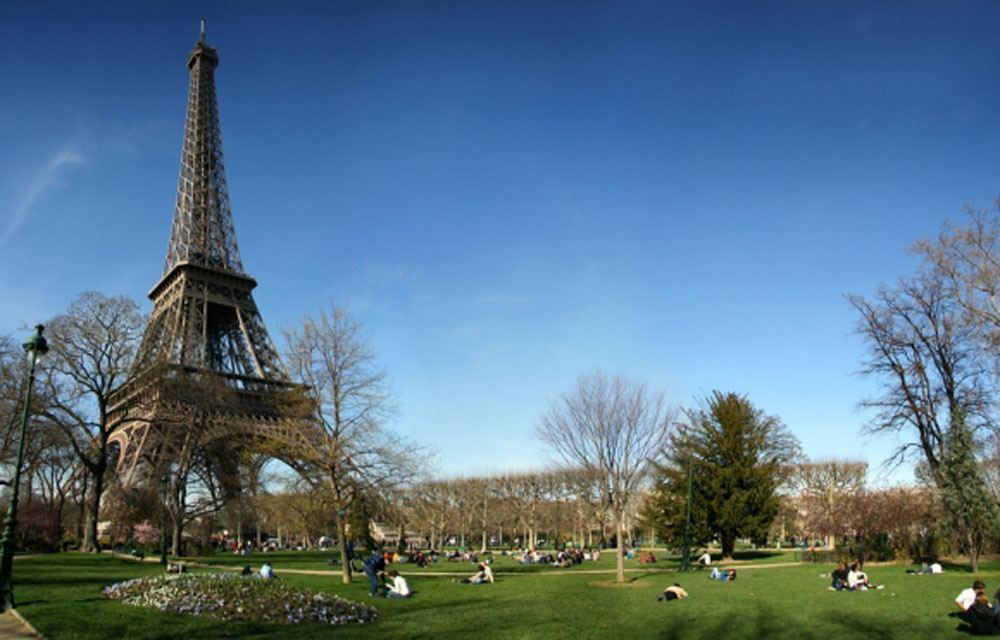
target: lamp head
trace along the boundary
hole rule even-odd
[[[24,350],[30,357],[43,355],[48,352],[49,348],[46,340],[43,336],[44,326],[40,324],[35,326],[35,333],[23,345]]]

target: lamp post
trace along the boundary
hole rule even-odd
[[[681,564],[681,571],[686,572],[691,571],[691,561],[690,557],[691,547],[691,537],[690,533],[691,521],[692,480],[692,468],[689,460],[688,467],[688,481],[687,496],[685,506],[685,524],[683,544]]]
[[[24,405],[13,480],[11,488],[11,496],[4,524],[3,536],[0,542],[0,606],[5,612],[15,607],[12,584],[12,571],[20,476],[23,462],[26,434],[30,413],[30,407],[35,375],[36,364],[39,357],[48,351],[48,345],[42,334],[44,329],[43,325],[37,325],[35,333],[23,346],[29,360],[29,370],[25,393]]]
[[[167,507],[169,483],[170,477],[165,472],[161,478],[161,492],[163,512],[161,520],[161,547],[160,564],[166,566],[168,562],[167,555],[167,537],[166,533],[168,509]]]

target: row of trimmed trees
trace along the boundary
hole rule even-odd
[[[599,499],[594,477],[579,469],[569,469],[428,480],[415,485],[407,494],[407,509],[400,512],[399,526],[417,532],[427,540],[432,547],[439,547],[453,537],[459,546],[477,547],[483,550],[492,545],[529,547],[538,545],[540,541],[571,541],[585,546],[607,541],[612,516]]]

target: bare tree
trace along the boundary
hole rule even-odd
[[[561,395],[541,417],[536,432],[568,466],[593,471],[600,479],[601,498],[612,512],[617,530],[617,581],[624,583],[624,539],[630,501],[637,493],[651,470],[651,461],[666,445],[672,413],[662,393],[650,392],[644,384],[632,381],[620,375],[609,377],[600,371],[580,376],[574,389]]]
[[[877,411],[868,428],[874,432],[908,433],[914,438],[899,447],[893,460],[902,461],[910,450],[919,450],[944,505],[945,520],[967,548],[973,569],[977,571],[978,555],[987,548],[1000,526],[1000,513],[980,470],[977,452],[982,434],[994,429],[989,367],[985,364],[980,340],[984,328],[955,297],[955,288],[940,268],[925,269],[914,278],[902,280],[897,289],[880,288],[873,303],[858,296],[847,297],[862,316],[857,328],[869,349],[863,372],[880,378],[884,394],[861,404]]]
[[[360,499],[411,481],[424,461],[424,452],[387,427],[387,423],[395,411],[384,371],[376,365],[376,355],[360,323],[353,319],[347,310],[332,304],[315,316],[305,316],[298,327],[285,331],[288,352],[286,360],[294,376],[308,387],[310,398],[315,407],[315,421],[306,425],[300,455],[305,476],[330,493],[332,502],[338,513],[337,526],[342,558],[347,558],[347,529],[344,515]],[[344,583],[351,581],[350,562],[342,562]]]
[[[845,528],[850,520],[849,513],[853,506],[854,499],[864,491],[867,474],[867,462],[859,460],[848,460],[831,458],[804,462],[797,465],[794,481],[800,489],[807,515],[807,527],[809,532],[826,536],[828,549],[833,550],[836,544],[836,536],[847,534]]]
[[[883,395],[863,401],[862,406],[876,411],[867,429],[873,433],[907,433],[913,438],[900,445],[891,460],[901,463],[912,450],[918,450],[933,474],[937,474],[947,447],[948,431],[956,413],[961,411],[972,428],[989,425],[989,395],[985,392],[986,374],[977,344],[975,327],[964,321],[962,312],[948,292],[941,279],[928,274],[922,274],[915,278],[902,280],[896,289],[880,288],[872,301],[853,294],[846,296],[860,315],[857,331],[866,344],[868,355],[860,373],[880,379]]]
[[[97,550],[97,529],[109,460],[109,439],[117,425],[111,423],[107,414],[107,399],[112,390],[125,381],[142,333],[143,319],[134,300],[124,296],[109,297],[97,292],[86,292],[77,297],[65,312],[47,323],[51,352],[42,362],[41,377],[48,392],[49,401],[44,415],[64,431],[76,455],[91,477],[90,488],[91,494],[83,547],[89,550]]]
[[[969,323],[978,329],[983,346],[992,356],[995,369],[1000,373],[1000,198],[989,211],[965,207],[968,220],[966,225],[948,223],[936,239],[926,239],[916,243],[913,249],[932,268],[935,277],[940,279],[947,296],[959,305]]]

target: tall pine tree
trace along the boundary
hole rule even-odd
[[[688,487],[688,469],[690,465],[692,481],[691,526],[693,544],[703,545],[717,538],[721,543],[724,557],[731,558],[737,538],[763,539],[780,508],[778,490],[791,470],[791,463],[799,454],[798,442],[777,417],[767,415],[740,394],[715,391],[699,409],[688,411],[686,423],[678,425],[668,444],[665,461],[659,465],[654,494],[644,513],[647,520],[656,524],[662,536],[674,542],[682,541],[685,524],[685,505]]]

